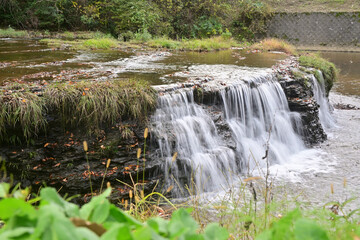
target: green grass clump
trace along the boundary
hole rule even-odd
[[[52,84],[45,89],[44,96],[50,109],[55,112],[59,112],[63,123],[72,127],[82,126],[91,131],[99,129],[104,124],[114,124],[116,121],[124,119],[146,119],[148,113],[153,110],[156,104],[156,93],[147,82],[131,80],[123,81],[99,82],[92,81],[75,83],[76,84],[66,83],[58,83]]]
[[[47,44],[51,47],[55,47],[57,48],[62,47],[66,47],[75,50],[100,49],[105,50],[117,47],[119,44],[119,42],[113,38],[107,37],[103,38],[96,38],[85,40],[74,40],[52,39],[43,39],[39,41]]]
[[[4,37],[17,38],[29,37],[29,35],[27,31],[22,31],[16,30],[10,27],[6,29],[0,29],[0,37]]]
[[[118,41],[114,39],[110,38],[101,38],[97,39],[93,39],[85,40],[82,44],[85,48],[96,49],[107,49],[114,48],[118,46]]]
[[[334,82],[337,80],[338,74],[338,70],[334,64],[321,57],[316,54],[307,54],[299,57],[299,62],[301,66],[313,68],[321,71],[323,75],[325,83],[325,86],[327,94],[327,96],[332,87]],[[320,76],[318,75],[320,74],[315,73],[315,77],[316,77],[318,81],[322,81]]]
[[[180,47],[181,43],[182,42],[177,41],[164,37],[160,38],[158,38],[150,40],[147,43],[148,46],[156,48],[162,48],[173,49],[177,49]]]
[[[0,141],[2,142],[17,143],[24,139],[29,143],[41,130],[45,130],[46,123],[45,114],[46,108],[44,99],[31,92],[28,86],[22,85],[15,84],[4,87],[0,94]]]
[[[280,51],[291,55],[295,55],[296,53],[296,48],[292,45],[283,40],[272,38],[268,38],[270,39],[265,39],[258,43],[253,44],[250,48],[255,50],[268,51]]]

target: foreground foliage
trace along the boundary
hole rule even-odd
[[[110,203],[107,199],[111,192],[111,188],[108,188],[104,193],[99,196],[93,197],[91,201],[80,208],[76,205],[68,202],[59,196],[54,188],[45,188],[41,190],[39,206],[35,207],[30,203],[24,200],[25,195],[17,195],[18,197],[5,198],[8,191],[9,185],[2,184],[0,190],[0,197],[4,198],[0,201],[0,218],[4,221],[5,225],[0,231],[0,239],[7,239],[85,239],[89,240],[102,239],[156,240],[161,239],[183,239],[216,240],[224,240],[228,238],[228,232],[216,224],[209,224],[202,234],[198,234],[198,224],[192,218],[187,210],[181,209],[173,213],[170,222],[160,218],[152,218],[143,223],[140,222],[130,216],[125,212]]]

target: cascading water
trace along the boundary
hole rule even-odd
[[[268,149],[268,160],[275,163],[282,163],[287,161],[287,157],[304,149],[304,145],[301,139],[294,129],[298,129],[301,121],[298,114],[290,112],[285,95],[281,87],[272,74],[267,73],[263,75],[251,77],[247,76],[246,80],[242,79],[233,79],[232,84],[220,84],[221,87],[217,89],[222,103],[223,116],[236,146],[230,146],[228,140],[220,134],[210,112],[205,107],[194,102],[193,90],[189,88],[180,89],[176,92],[166,93],[159,97],[157,110],[153,116],[154,132],[157,137],[161,158],[165,160],[164,168],[167,184],[177,187],[174,196],[180,196],[185,192],[186,186],[194,193],[217,190],[230,186],[240,173],[249,172],[265,166],[266,162],[262,159]],[[172,157],[174,153],[178,153],[176,161]]]
[[[314,97],[316,101],[319,105],[319,118],[321,123],[325,130],[327,130],[335,126],[335,122],[331,114],[331,107],[329,103],[327,96],[326,98],[325,81],[323,75],[321,71],[318,71],[318,73],[319,79],[318,79],[313,75],[311,75],[312,85],[313,87]]]

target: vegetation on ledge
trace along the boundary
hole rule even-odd
[[[253,45],[249,47],[254,50],[267,51],[280,51],[291,55],[295,55],[296,54],[296,50],[295,46],[292,45],[283,40],[273,38],[269,38],[263,40],[258,43],[253,44]]]
[[[337,79],[338,74],[338,70],[334,64],[321,57],[316,54],[304,54],[306,55],[301,55],[299,58],[299,62],[300,66],[313,68],[322,72],[323,77],[327,94],[328,95],[333,85],[333,84]],[[322,77],[320,76],[318,71],[315,71],[314,74],[318,81],[322,83]]]
[[[41,132],[46,130],[47,124],[47,114],[57,115],[62,121],[64,128],[79,127],[90,132],[90,133],[98,130],[102,127],[113,124],[119,121],[127,119],[140,120],[145,120],[150,112],[155,108],[157,95],[147,82],[134,80],[123,80],[121,81],[111,81],[101,82],[95,81],[77,82],[51,83],[45,86],[41,86],[25,84],[11,84],[4,87],[0,94],[0,142],[18,143],[24,140],[29,144]]]

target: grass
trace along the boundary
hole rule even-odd
[[[13,84],[5,87],[0,93],[0,141],[15,144],[21,141],[21,139],[25,139],[29,143],[34,136],[35,138],[40,131],[45,130],[46,122],[44,114],[46,110],[44,99],[37,96],[35,93],[31,92],[29,86],[25,85]]]
[[[29,37],[29,35],[27,31],[22,31],[13,29],[13,28],[10,27],[6,29],[0,29],[0,37],[3,38],[25,38]]]
[[[103,38],[97,38],[85,40],[73,40],[51,39],[43,39],[39,41],[48,44],[49,46],[58,48],[62,47],[66,47],[75,50],[95,50],[100,49],[105,50],[113,48],[119,46],[119,42],[113,38],[110,38],[107,37]]]
[[[300,56],[299,58],[299,62],[300,66],[313,68],[321,71],[323,75],[325,83],[325,86],[327,94],[328,95],[332,87],[334,82],[337,80],[338,74],[338,70],[334,64],[330,62],[316,54],[311,53],[313,54],[308,54]],[[318,71],[314,73],[318,81],[322,81],[320,75],[319,77]]]
[[[267,51],[280,51],[291,55],[295,55],[296,53],[296,48],[292,45],[283,40],[272,38],[268,38],[263,40],[258,43],[253,44],[253,45],[249,47],[254,50]]]
[[[47,85],[40,96],[32,92],[28,84],[11,84],[5,87],[0,94],[0,141],[3,142],[9,141],[13,143],[23,140],[29,142],[47,127],[46,114],[58,114],[65,129],[68,128],[78,127],[86,130],[90,133],[96,132],[101,128],[126,119],[130,119],[142,121],[147,119],[148,114],[155,108],[157,95],[147,82],[134,80],[124,80],[122,81],[101,82],[91,81],[83,82],[51,83]]]
[[[209,38],[203,39],[193,39],[177,41],[165,37],[152,39],[146,42],[147,45],[154,48],[163,48],[181,50],[199,51],[204,50],[208,51],[215,50],[228,49],[232,47],[239,46],[239,44],[234,39],[230,38],[225,38],[221,36]]]

